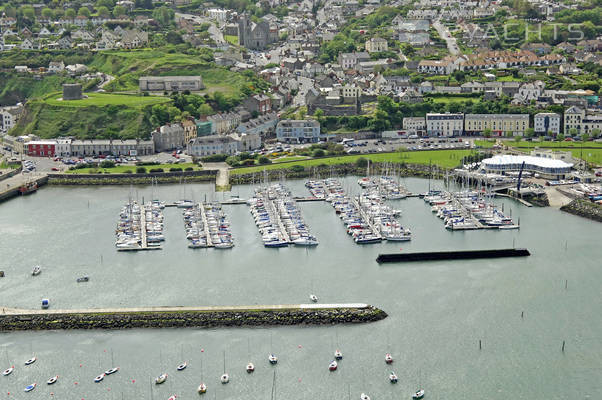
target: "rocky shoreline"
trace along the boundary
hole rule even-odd
[[[602,222],[602,206],[596,204],[592,202],[582,199],[575,199],[568,204],[561,207],[560,210],[567,212],[571,214],[576,215],[593,220],[600,222]]]
[[[96,329],[163,328],[181,328],[188,327],[209,328],[232,327],[267,326],[347,324],[365,323],[377,321],[388,317],[385,312],[373,306],[359,308],[343,307],[318,309],[307,308],[276,309],[270,310],[262,309],[194,311],[112,312],[96,312],[92,310],[88,313],[34,313],[4,314],[0,315],[0,331],[49,330]]]
[[[210,170],[204,170],[200,171],[170,172],[159,173],[139,174],[48,174],[48,183],[52,185],[80,185],[84,186],[91,185],[139,185],[155,183],[163,184],[170,183],[184,183],[214,181],[218,171]]]

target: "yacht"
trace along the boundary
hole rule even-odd
[[[197,389],[197,391],[199,394],[203,394],[206,393],[207,389],[207,387],[204,383],[200,383],[200,384]]]
[[[31,384],[25,387],[24,391],[26,392],[30,392],[36,388],[37,384],[36,383],[32,383],[34,384]]]
[[[100,383],[105,378],[105,374],[103,373],[98,376],[94,378],[94,382],[96,383]]]
[[[344,357],[343,356],[341,351],[337,349],[336,351],[335,349],[334,356],[336,360],[340,360]]]
[[[249,362],[246,367],[246,369],[247,373],[251,373],[253,372],[255,368],[253,363]]]
[[[414,399],[422,399],[424,397],[425,393],[426,392],[422,389],[418,390],[412,395],[413,400]]]
[[[370,400],[370,398],[367,394],[363,393],[361,393],[360,398],[360,400]]]
[[[393,356],[392,358],[391,354],[387,353],[385,356],[385,361],[388,365],[389,364],[393,363]]]
[[[271,365],[272,364],[277,364],[278,360],[278,357],[273,354],[270,354],[268,358],[268,359]]]
[[[183,362],[183,363],[177,366],[177,370],[180,371],[185,370],[187,366],[187,362]]]
[[[396,374],[392,371],[391,371],[389,375],[389,379],[391,383],[396,383],[398,382],[398,378]]]
[[[110,369],[106,371],[105,370],[105,375],[110,375],[115,373],[119,371],[120,368],[119,367],[115,367]]]
[[[36,276],[40,274],[41,272],[41,268],[38,264],[38,266],[34,266],[32,272],[32,276]]]
[[[59,375],[55,376],[49,379],[47,382],[48,385],[52,385],[53,384],[58,380],[59,376],[57,376]]]
[[[311,301],[315,303],[318,302],[318,299],[316,295],[312,294],[311,293],[309,297]]]
[[[14,370],[14,366],[11,366],[11,367],[7,369],[4,372],[3,370],[3,375],[6,376],[10,375]]]
[[[223,384],[227,384],[229,381],[229,375],[226,373],[224,373],[220,378],[221,383]]]
[[[166,373],[164,373],[155,378],[155,384],[161,384],[165,382],[168,376],[168,374]]]
[[[32,358],[26,361],[25,364],[26,365],[30,365],[36,362],[37,358],[36,357],[32,357]]]
[[[333,371],[337,370],[338,364],[334,359],[329,365],[329,370],[332,371]]]

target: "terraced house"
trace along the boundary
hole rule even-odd
[[[523,136],[524,132],[529,126],[529,114],[466,114],[464,117],[464,131],[466,135],[479,135],[489,129],[494,136],[503,136],[507,132],[511,132],[513,136]]]

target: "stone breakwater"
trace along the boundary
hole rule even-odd
[[[576,215],[597,221],[602,223],[602,206],[586,200],[580,199],[575,199],[568,204],[559,208],[563,211]]]
[[[171,172],[139,174],[135,173],[129,174],[49,174],[49,184],[58,185],[127,185],[150,184],[154,182],[159,183],[177,183],[182,182],[186,183],[195,182],[214,181],[218,172],[214,170]]]
[[[76,310],[25,310],[3,309],[0,315],[0,331],[47,330],[91,329],[169,328],[199,327],[205,328],[263,326],[306,325],[349,324],[373,322],[386,318],[387,314],[378,308],[365,304],[311,305],[210,307],[201,308],[181,307],[138,309]]]

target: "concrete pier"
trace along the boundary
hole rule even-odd
[[[192,327],[214,328],[219,327],[285,325],[318,325],[340,323],[360,323],[371,322],[386,318],[387,314],[378,308],[362,303],[353,303],[349,304],[309,304],[275,305],[222,306],[188,307],[146,307],[56,310],[50,309],[28,310],[0,307],[0,331],[62,329],[116,329],[139,328]]]

